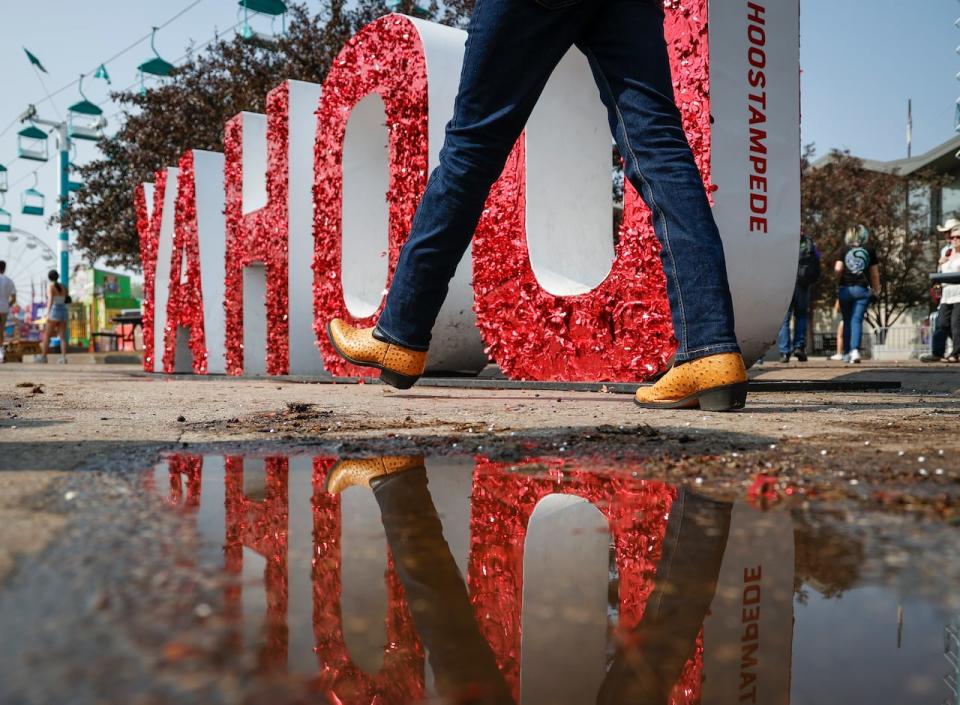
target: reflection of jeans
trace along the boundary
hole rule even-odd
[[[416,469],[376,479],[370,483],[380,507],[387,538],[419,636],[428,652],[439,696],[454,700],[467,693],[479,694],[468,702],[498,705],[514,705],[489,645],[480,633],[465,585],[442,534],[442,527],[429,493],[425,469]],[[619,649],[598,696],[599,705],[664,705],[692,650],[715,591],[730,522],[730,504],[712,501],[681,489],[672,507],[653,593],[631,641],[640,648]]]
[[[480,632],[465,585],[442,533],[442,526],[428,489],[426,471],[421,468],[382,477],[372,481],[371,486],[379,504],[386,535],[418,634],[428,653],[438,694],[447,701],[461,702],[460,697],[472,693],[474,698],[461,701],[487,705],[513,705],[513,701],[490,647]]]
[[[655,588],[648,601],[642,618],[629,640],[638,646],[632,650],[619,649],[598,696],[598,705],[667,705],[672,690],[690,656],[714,595],[728,536],[732,504],[714,501],[681,488],[671,509],[663,550],[656,574]]]
[[[839,300],[844,326],[843,337],[844,353],[848,354],[852,349],[860,350],[862,341],[863,321],[869,304],[871,292],[868,288],[861,286],[841,286],[839,290]]]
[[[587,56],[608,114],[611,128],[625,162],[625,174],[653,211],[655,230],[662,245],[661,258],[678,346],[675,359],[682,361],[716,353],[738,351],[722,243],[676,107],[664,35],[662,3],[657,0],[478,0],[470,22],[459,91],[438,166],[431,176],[397,266],[377,331],[383,338],[413,349],[426,350],[449,284],[475,230],[487,196],[555,66],[574,44]]]
[[[806,334],[810,303],[810,288],[797,284],[778,337],[779,350],[781,354],[788,354],[793,350],[805,350],[806,342]],[[793,341],[791,346],[790,326],[791,318],[795,318]]]

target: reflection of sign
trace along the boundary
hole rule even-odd
[[[793,523],[789,513],[781,510],[761,511],[739,502],[732,512],[729,538],[710,615],[704,625],[704,670],[703,705],[724,705],[728,703],[743,703],[753,705],[788,705],[790,701],[790,672],[793,626],[794,550]]]

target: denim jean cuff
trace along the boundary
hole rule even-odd
[[[388,343],[396,345],[419,352],[427,352],[430,346],[426,345],[417,345],[408,343],[384,330],[378,323],[373,332],[374,337]]]
[[[713,355],[727,353],[741,353],[739,346],[735,343],[726,343],[699,348],[688,351],[678,351],[675,355],[675,362],[686,362]]]

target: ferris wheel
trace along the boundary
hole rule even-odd
[[[7,263],[6,273],[15,283],[19,300],[23,305],[28,301],[32,283],[40,284],[35,294],[42,299],[47,286],[46,271],[56,268],[56,253],[39,237],[25,230],[14,227],[8,232],[0,232],[0,259]]]

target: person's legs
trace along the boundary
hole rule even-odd
[[[860,350],[862,343],[863,322],[870,300],[870,291],[864,287],[851,287],[851,294],[853,298],[851,319],[850,346],[850,350]]]
[[[586,16],[593,11],[591,2],[586,1],[558,9],[549,9],[532,0],[478,0],[469,27],[462,73],[453,117],[448,126],[438,168],[432,174],[412,224],[411,233],[401,252],[383,311],[376,328],[375,337],[417,351],[427,351],[433,326],[448,291],[449,284],[475,230],[490,189],[500,173],[552,71],[576,39]]]
[[[5,332],[7,313],[0,313],[0,362],[3,362],[5,359],[5,350],[4,348]]]
[[[851,349],[851,339],[852,319],[854,307],[854,298],[850,291],[850,287],[841,287],[839,290],[839,299],[842,318],[842,336],[843,346],[842,351],[844,355],[849,354]]]
[[[655,230],[661,245],[661,259],[667,282],[667,289],[678,347],[675,356],[678,363],[722,353],[740,353],[734,330],[734,315],[722,244],[701,177],[684,132],[681,116],[675,103],[673,85],[663,27],[663,4],[652,0],[610,0],[601,4],[577,43],[590,62],[603,101],[608,110],[610,126],[624,160],[625,174],[652,210]]]
[[[795,326],[793,340],[793,350],[799,353],[803,352],[805,358],[806,344],[806,338],[810,305],[810,291],[809,287],[796,286],[792,307],[795,317]]]
[[[48,314],[48,318],[46,322],[42,342],[42,357],[46,358],[49,352],[49,346],[53,331],[55,327],[55,322],[49,319],[49,311]]]
[[[950,315],[950,335],[953,347],[951,354],[952,359],[960,359],[960,334],[960,304],[952,304]]]
[[[950,327],[947,323],[950,319],[948,304],[941,304],[938,309],[938,313],[935,326],[931,334],[931,353],[934,358],[944,358],[946,351],[946,344],[951,332]]]
[[[65,360],[67,353],[67,320],[58,322],[61,357]]]
[[[778,348],[781,356],[789,356],[791,349],[791,332],[790,327],[794,312],[793,299],[791,299],[783,322],[778,335]]]

